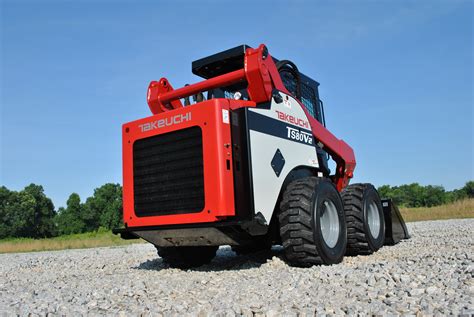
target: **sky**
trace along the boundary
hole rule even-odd
[[[0,184],[12,190],[19,190],[31,183],[41,184],[56,207],[63,206],[71,192],[77,192],[83,200],[93,194],[94,189],[108,182],[121,183],[121,124],[151,115],[146,102],[146,92],[149,81],[167,77],[175,88],[200,80],[191,73],[191,61],[244,43],[255,47],[264,42],[274,57],[292,60],[302,72],[320,82],[320,94],[324,102],[327,128],[354,148],[357,163],[353,182],[397,185],[414,182],[444,186],[448,190],[462,187],[466,181],[474,179],[473,108],[473,25],[474,1],[423,0],[415,1],[220,1],[48,1],[0,0]]]

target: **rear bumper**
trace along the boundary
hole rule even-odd
[[[229,217],[235,216],[232,151],[229,105],[227,99],[215,99],[203,102],[196,106],[192,106],[167,112],[124,124],[122,129],[123,141],[123,220],[127,228],[161,226],[180,224],[203,223],[211,223],[221,221]],[[179,131],[197,127],[201,130],[202,138],[202,162],[200,166],[204,171],[195,177],[203,177],[203,204],[193,210],[180,209],[180,199],[187,199],[176,194],[181,189],[177,188],[167,194],[153,193],[147,194],[147,189],[138,185],[139,181],[134,173],[138,174],[136,167],[134,169],[134,147],[142,140]],[[193,181],[193,167],[188,170],[182,168],[178,171],[169,171],[165,169],[173,163],[152,163],[147,167],[149,171],[156,171],[148,178],[158,180],[158,184],[150,187],[159,186],[171,177],[184,177],[177,174],[184,175],[189,179],[188,183]],[[176,207],[173,211],[157,210],[167,203],[167,199],[176,199],[172,206]],[[177,138],[172,144],[178,154],[181,149],[176,150],[176,146],[186,146]],[[149,207],[145,213],[142,209],[147,203]],[[140,202],[135,192],[141,192]],[[155,148],[162,149],[160,144]],[[152,208],[158,208],[155,213]],[[188,150],[184,147],[182,151]]]
[[[181,246],[242,245],[251,244],[255,236],[264,235],[267,231],[267,226],[255,219],[244,221],[226,221],[206,223],[199,223],[175,225],[170,225],[150,226],[113,229],[113,234],[118,234],[125,240],[141,238],[157,246],[162,247]]]
[[[143,228],[117,229],[113,231],[116,234],[120,234],[121,238],[125,240],[142,238],[156,246],[162,247],[183,246],[202,246],[239,245],[245,241],[250,244],[250,236],[242,232],[239,226],[199,226],[193,225],[192,227],[168,228],[161,226],[157,227],[155,226]],[[244,238],[246,235],[247,239]]]

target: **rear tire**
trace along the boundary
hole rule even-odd
[[[376,189],[370,184],[354,184],[346,187],[341,193],[346,215],[348,237],[347,250],[346,255],[372,254],[383,246],[385,238],[385,225],[383,209],[380,198]]]
[[[186,269],[194,267],[198,267],[210,263],[215,256],[218,246],[197,246],[193,247],[189,246],[185,246],[181,247],[157,247],[158,255],[163,258],[163,261],[173,267],[177,268]]]
[[[289,264],[297,266],[307,267],[317,264],[333,264],[341,262],[345,253],[347,240],[344,210],[340,196],[332,182],[328,180],[314,177],[308,177],[293,181],[286,187],[280,206],[279,222],[280,226],[280,234],[286,258]]]

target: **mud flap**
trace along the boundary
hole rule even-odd
[[[394,202],[390,199],[382,199],[382,204],[384,213],[385,225],[385,240],[384,245],[393,245],[399,243],[403,239],[409,239],[410,237],[406,225],[398,208]]]

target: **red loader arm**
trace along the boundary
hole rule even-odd
[[[276,66],[265,45],[261,44],[257,49],[248,48],[245,53],[244,68],[174,90],[166,78],[151,82],[148,88],[147,101],[152,113],[156,114],[183,107],[180,99],[191,96],[197,93],[242,82],[247,82],[247,88],[250,101],[236,101],[231,103],[232,108],[251,107],[261,103],[271,101],[274,89],[290,94],[284,85]],[[319,142],[323,149],[333,158],[337,165],[333,181],[340,192],[348,184],[351,177],[352,179],[356,163],[353,149],[342,140],[338,139],[318,121],[311,116],[300,102],[309,120],[314,138]]]

